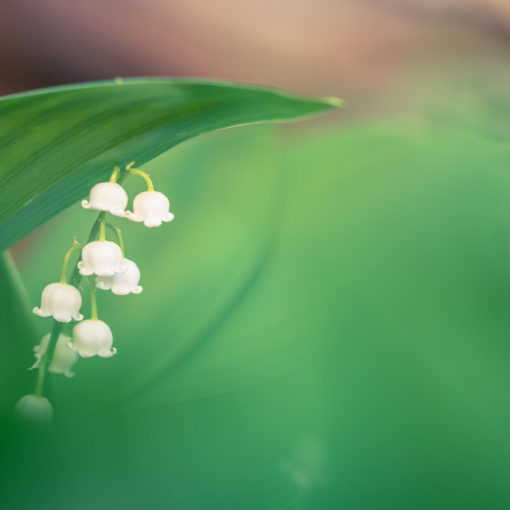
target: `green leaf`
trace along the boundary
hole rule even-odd
[[[27,370],[32,360],[31,348],[39,342],[40,336],[34,315],[31,313],[32,307],[18,272],[8,252],[1,252],[0,257],[0,308],[0,359],[0,412],[12,407],[14,401],[27,391],[33,383],[33,373],[29,374]]]
[[[339,100],[329,98],[316,99],[287,94],[277,90],[217,82],[158,79],[128,79],[58,87],[0,98],[0,204],[0,249],[5,249],[59,212],[85,195],[90,187],[107,176],[114,165],[124,165],[134,159],[139,166],[179,143],[200,134],[219,129],[243,124],[267,121],[285,121],[327,110],[339,105]]]

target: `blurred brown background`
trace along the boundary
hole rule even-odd
[[[202,76],[272,85],[298,92],[340,96],[350,101],[347,115],[354,116],[366,112],[383,112],[404,108],[408,80],[419,80],[425,69],[430,73],[437,72],[439,62],[471,60],[507,62],[510,46],[510,6],[508,0],[287,0],[279,1],[193,0],[3,0],[0,9],[0,90],[2,94],[58,84],[126,76],[158,75],[171,76]],[[449,70],[449,64],[440,66],[442,73]]]

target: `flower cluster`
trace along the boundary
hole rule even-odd
[[[75,240],[65,256],[60,281],[48,284],[42,291],[41,305],[32,310],[40,317],[51,317],[55,320],[52,333],[45,335],[34,349],[36,361],[31,368],[39,370],[34,394],[23,396],[16,405],[15,412],[22,420],[34,422],[49,423],[54,415],[51,404],[43,395],[45,370],[70,377],[74,376],[73,368],[79,358],[101,357],[110,358],[118,351],[113,345],[113,334],[108,324],[98,318],[96,289],[112,292],[117,295],[140,294],[143,288],[139,285],[140,271],[136,263],[125,256],[124,245],[120,229],[106,220],[107,214],[141,223],[148,227],[155,227],[174,219],[168,198],[162,193],[155,190],[150,177],[144,172],[133,167],[132,161],[123,172],[116,166],[109,181],[95,184],[90,191],[89,200],[82,200],[82,208],[100,211],[87,242],[84,246]],[[133,201],[133,211],[127,211],[128,195],[120,183],[127,175],[138,175],[145,180],[148,190],[138,194]],[[90,317],[85,320],[80,310],[82,303],[81,281],[88,279],[91,306]],[[68,267],[73,254],[78,251],[81,258],[75,266],[71,277],[68,282]],[[116,235],[116,242],[106,240],[107,227]],[[77,322],[71,329],[71,321]]]

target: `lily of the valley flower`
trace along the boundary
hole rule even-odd
[[[100,241],[94,241],[84,246],[82,253],[82,259],[78,264],[80,274],[84,276],[89,276],[93,274],[100,276],[112,276],[117,273],[122,273],[127,269],[121,249],[115,242],[98,240]]]
[[[53,316],[54,319],[60,322],[69,322],[73,319],[79,321],[83,319],[83,315],[79,313],[82,302],[81,294],[76,287],[65,283],[50,283],[43,290],[41,298],[41,307],[34,307],[33,312],[40,317],[48,317]]]
[[[169,211],[170,205],[168,198],[163,193],[156,191],[145,191],[137,195],[133,202],[133,212],[127,211],[126,216],[131,220],[137,222],[143,222],[146,227],[155,227],[159,226],[164,222],[168,222],[174,220],[174,215]]]
[[[45,397],[33,395],[25,395],[16,403],[14,411],[18,419],[28,424],[49,425],[53,417],[53,409],[51,403]]]
[[[51,362],[48,369],[51,373],[62,374],[68,377],[74,377],[74,373],[71,369],[77,362],[79,357],[77,352],[71,349],[68,345],[71,339],[68,335],[60,334],[57,341]],[[42,356],[46,353],[51,335],[47,334],[42,339],[39,345],[34,347],[34,352],[36,359],[36,361],[30,369],[36,369],[40,365]]]
[[[126,295],[130,293],[137,294],[141,293],[143,289],[140,285],[138,285],[140,278],[140,272],[138,266],[132,261],[128,259],[124,259],[127,269],[122,273],[117,273],[112,276],[105,276],[97,277],[96,281],[96,285],[99,289],[106,290],[112,290],[113,293],[119,295]]]
[[[82,357],[87,358],[97,355],[101,357],[108,358],[117,353],[117,348],[112,348],[113,338],[111,330],[106,323],[98,319],[88,319],[76,325],[73,330],[73,339],[68,343],[69,347],[77,352]]]
[[[126,192],[122,186],[115,182],[102,182],[93,186],[90,192],[89,200],[82,200],[82,206],[86,209],[91,209],[108,212],[115,216],[124,217],[126,216],[125,208],[128,202],[128,197]]]
[[[119,228],[107,221],[107,213],[121,217],[126,217],[136,222],[142,222],[148,227],[156,227],[173,220],[169,200],[163,193],[156,191],[149,175],[140,169],[133,168],[134,162],[130,162],[123,172],[117,165],[113,171],[109,181],[96,184],[90,191],[88,199],[82,201],[83,208],[101,211],[89,235],[89,242],[84,246],[75,239],[72,245],[65,254],[60,282],[47,285],[42,292],[40,308],[34,308],[34,313],[43,317],[53,316],[59,322],[81,321],[84,317],[79,312],[82,302],[81,294],[77,287],[78,274],[87,277],[90,288],[90,318],[75,325],[71,336],[60,333],[62,325],[54,325],[53,333],[45,335],[38,346],[34,347],[35,362],[31,369],[39,369],[37,380],[33,394],[22,397],[15,406],[16,415],[27,421],[45,423],[50,423],[53,416],[52,405],[43,395],[46,370],[73,378],[73,368],[79,357],[88,358],[96,356],[108,358],[116,354],[117,350],[113,345],[113,335],[109,326],[98,318],[97,289],[110,290],[116,295],[139,294],[144,289],[139,285],[140,271],[136,263],[125,258],[123,238]],[[129,174],[137,175],[144,179],[148,190],[137,195],[133,202],[133,212],[127,211],[128,195],[119,183]],[[117,235],[116,243],[107,240],[106,233],[107,227]],[[68,285],[68,267],[72,259],[74,268],[70,281],[77,286]],[[52,338],[56,340],[51,359],[47,356]],[[76,266],[73,256],[78,249],[82,256]]]

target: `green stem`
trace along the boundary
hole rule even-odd
[[[110,178],[109,181],[110,182],[116,183],[118,179],[120,172],[120,167],[116,166],[115,166]]]
[[[99,240],[102,241],[106,241],[105,217],[103,216],[100,221],[99,226]]]
[[[147,185],[147,190],[150,191],[154,191],[154,187],[152,181],[147,173],[139,169],[133,168],[131,167],[136,163],[133,161],[126,166],[126,169],[129,173],[138,175],[142,177],[145,181]]]
[[[74,251],[82,248],[82,245],[75,240],[77,239],[75,239],[73,244],[67,251],[65,256],[61,274],[60,283],[65,284],[67,283],[67,271],[70,258]]]
[[[125,257],[124,244],[121,229],[112,224],[108,222],[106,222],[106,226],[116,234],[117,240],[123,256]]]
[[[98,320],[98,311],[97,307],[96,290],[95,283],[93,278],[89,278],[90,291],[91,307],[91,319],[94,320]]]
[[[55,321],[53,327],[46,351],[42,356],[40,361],[35,389],[34,394],[37,397],[42,397],[43,393],[46,370],[47,365],[49,361],[52,357],[55,349],[56,343],[61,331],[63,324],[59,322]]]

